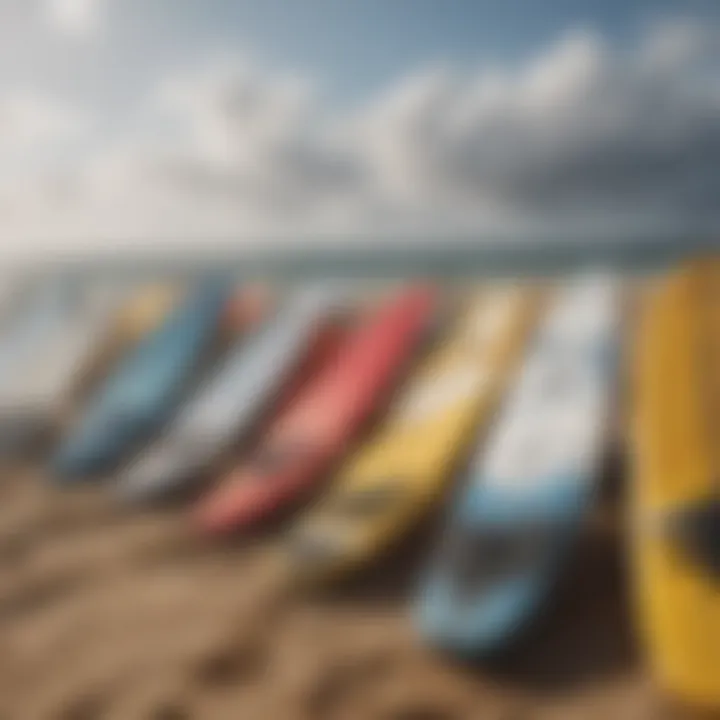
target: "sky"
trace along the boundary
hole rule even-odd
[[[457,232],[483,238],[561,235],[579,239],[602,235],[627,237],[656,232],[705,233],[720,229],[720,6],[716,0],[441,0],[0,0],[0,259],[202,247],[220,242],[252,247],[257,244],[385,242],[399,236],[437,243]]]

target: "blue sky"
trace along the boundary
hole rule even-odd
[[[116,0],[105,3],[106,25],[102,44],[93,48],[95,59],[87,63],[87,47],[58,46],[56,54],[26,57],[27,75],[38,81],[49,80],[70,91],[95,93],[111,103],[117,98],[123,101],[158,74],[199,62],[205,54],[227,51],[250,53],[263,62],[314,76],[330,96],[341,102],[354,99],[387,84],[397,76],[421,66],[444,61],[468,66],[482,62],[511,63],[533,55],[569,29],[589,28],[620,45],[632,45],[644,28],[659,18],[681,15],[717,22],[720,17],[720,4],[715,0],[537,0],[351,0],[344,2],[330,0]]]
[[[467,63],[489,60],[501,62],[527,57],[554,40],[559,34],[570,28],[588,27],[621,42],[632,42],[642,28],[655,18],[675,15],[681,5],[683,14],[720,18],[720,3],[711,0],[611,0],[372,0],[341,2],[334,0],[306,0],[299,2],[280,0],[247,1],[213,0],[200,4],[194,0],[165,0],[168,16],[174,11],[182,17],[183,33],[188,40],[196,32],[213,43],[220,37],[224,43],[253,47],[275,61],[295,65],[325,77],[336,91],[351,93],[370,89],[411,68],[436,60]]]
[[[120,241],[193,244],[203,237],[249,237],[275,232],[299,238],[404,232],[440,235],[454,228],[485,234],[524,234],[537,227],[583,236],[604,232],[630,235],[640,230],[720,227],[720,210],[715,210],[720,184],[720,4],[715,0],[503,0],[0,0],[0,237],[28,237],[28,243],[4,243],[15,251],[89,252],[117,248]]]

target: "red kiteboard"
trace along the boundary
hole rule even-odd
[[[278,396],[268,407],[249,438],[249,446],[253,447],[262,440],[274,425],[275,419],[283,415],[294,403],[307,384],[330,363],[341,349],[349,333],[346,322],[335,316],[329,316],[318,323],[318,326],[306,349],[301,355],[297,365],[280,389]]]
[[[250,458],[228,476],[196,509],[196,520],[201,530],[215,535],[245,529],[265,520],[306,493],[345,451],[389,391],[424,336],[435,316],[438,296],[432,286],[416,285],[405,290],[376,310],[349,333],[337,352],[308,382],[276,418]]]

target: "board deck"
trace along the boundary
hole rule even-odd
[[[9,316],[3,322],[0,334],[0,391],[11,385],[16,375],[27,361],[32,361],[50,333],[65,319],[69,297],[66,286],[57,283],[28,287],[16,301]]]
[[[334,297],[325,293],[309,290],[290,298],[282,309],[274,317],[247,339],[241,337],[224,358],[211,379],[198,391],[156,443],[127,468],[117,483],[118,491],[126,501],[152,500],[186,491],[201,478],[203,470],[232,445],[251,431],[265,409],[283,389],[320,332],[331,319]]]
[[[109,323],[97,351],[85,366],[73,389],[74,403],[80,405],[88,395],[114,368],[127,353],[131,352],[140,341],[158,328],[182,299],[184,291],[183,284],[168,282],[158,282],[132,287],[129,296]]]
[[[618,338],[620,305],[617,285],[612,277],[592,275],[576,278],[560,288],[540,324],[515,387],[511,391],[485,445],[481,443],[467,473],[467,480],[457,499],[444,534],[421,587],[416,613],[422,633],[432,642],[464,654],[487,655],[504,649],[534,617],[560,572],[590,502],[605,436],[613,386],[615,346]]]
[[[66,288],[57,298],[53,322],[46,323],[42,335],[38,336],[34,351],[26,354],[12,372],[8,371],[0,388],[0,422],[3,438],[2,448],[13,451],[24,450],[58,426],[63,409],[69,400],[75,383],[98,349],[106,329],[127,295],[122,287],[99,286],[95,287]]]
[[[200,284],[157,330],[141,341],[94,395],[79,419],[77,426],[62,444],[54,459],[53,468],[56,480],[70,481],[111,472],[141,444],[159,432],[177,410],[218,335],[221,314],[233,292],[233,283],[222,280],[212,280]]]
[[[306,517],[301,518],[286,540],[285,567],[290,576],[305,583],[339,578],[371,560],[411,528],[440,499],[454,469],[473,438],[477,437],[499,398],[530,325],[537,293],[524,288],[508,287],[475,292],[446,337],[418,369],[399,396],[379,431],[355,454],[329,492]]]
[[[268,518],[312,489],[333,463],[340,460],[359,431],[399,379],[435,316],[439,296],[433,287],[418,285],[404,290],[365,318],[348,336],[332,360],[311,379],[294,400],[277,418],[249,458],[230,474],[211,495],[199,504],[196,523],[207,533],[224,533],[249,527]]]
[[[720,709],[720,468],[718,411],[720,406],[720,264],[706,259],[668,277],[649,290],[643,309],[634,374],[634,481],[631,494],[631,530],[636,601],[641,633],[652,668],[663,687],[683,700]]]

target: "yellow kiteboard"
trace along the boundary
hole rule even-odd
[[[335,579],[372,560],[423,517],[441,495],[463,453],[477,438],[479,429],[494,407],[529,329],[538,295],[529,289],[507,286],[474,295],[445,341],[423,363],[403,391],[378,432],[350,461],[328,493],[291,531],[283,553],[283,562],[291,577],[302,582],[321,582]]]
[[[97,352],[87,367],[83,369],[80,382],[73,395],[84,396],[121,356],[147,334],[156,328],[180,299],[182,294],[182,288],[179,284],[158,282],[142,286],[131,294],[109,326]]]
[[[644,304],[636,362],[634,430],[636,464],[631,517],[637,601],[643,637],[656,677],[669,693],[690,704],[720,709],[720,264],[703,260],[651,287]]]

